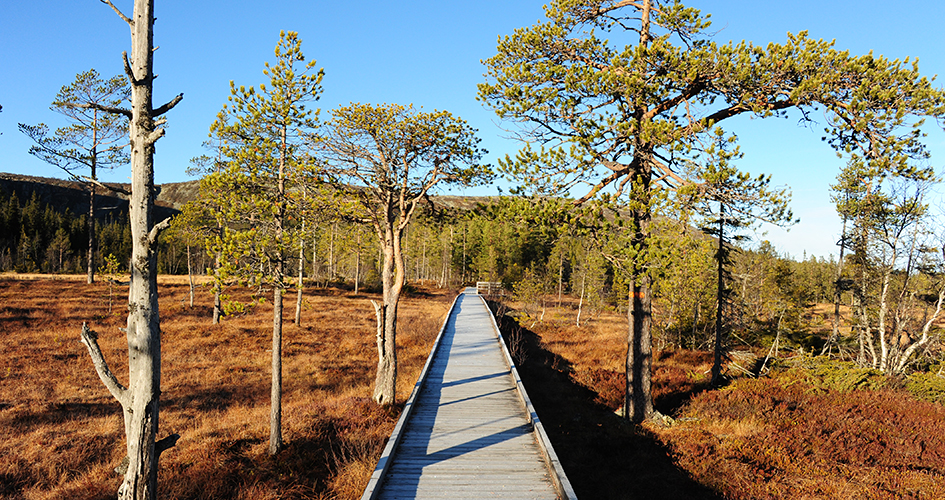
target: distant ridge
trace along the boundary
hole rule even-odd
[[[56,211],[63,211],[67,209],[77,216],[88,212],[88,192],[84,184],[73,180],[50,178],[0,172],[0,191],[8,195],[15,194],[21,204],[25,204],[35,192],[41,203],[52,206]],[[184,183],[177,183],[158,186],[158,196],[156,204],[155,218],[160,220],[177,214],[186,201],[178,203],[181,198],[172,197],[187,191],[187,188],[180,188],[178,184],[193,184],[193,195],[196,195],[197,180]],[[126,196],[115,192],[106,192],[100,187],[97,191],[96,208],[96,218],[104,220],[119,214],[127,214],[128,204]],[[109,186],[115,186],[126,190],[130,190],[130,184],[120,183],[102,183]],[[165,189],[172,196],[164,195]]]
[[[75,215],[85,214],[88,209],[88,192],[83,184],[72,180],[42,177],[0,172],[0,191],[9,194],[14,192],[22,205],[36,192],[41,203],[49,205],[60,211],[69,210]],[[182,182],[156,185],[157,194],[155,218],[159,220],[178,214],[186,203],[198,197],[199,179]],[[117,213],[126,214],[128,209],[128,203],[125,195],[113,192],[103,193],[104,189],[98,188],[96,217],[103,220]],[[479,204],[485,204],[498,197],[486,196],[464,196],[445,195],[431,197],[434,203],[440,207],[466,211],[474,209]],[[130,190],[130,183],[102,183],[111,186],[115,186],[125,190]]]

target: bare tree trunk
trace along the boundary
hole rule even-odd
[[[723,338],[722,333],[723,323],[724,289],[723,264],[724,262],[724,222],[723,205],[720,203],[718,236],[719,240],[717,251],[717,300],[716,323],[714,354],[713,365],[711,371],[711,380],[710,384],[717,385],[721,380],[721,369],[723,345]]]
[[[330,228],[329,251],[328,274],[328,281],[334,280],[335,276],[334,246],[335,233],[335,229],[336,225],[332,224]]]
[[[886,318],[888,310],[888,293],[890,282],[892,269],[891,266],[884,271],[883,281],[881,289],[878,316],[877,331],[880,342],[880,356],[878,368],[882,371],[886,371],[889,357],[889,345],[886,323]]]
[[[693,320],[691,333],[692,335],[692,349],[695,349],[697,334],[697,326],[699,322],[700,312],[701,305],[697,297],[695,304],[693,308]]]
[[[281,140],[278,179],[278,190],[277,213],[275,219],[275,238],[276,244],[279,249],[274,267],[273,286],[273,307],[272,370],[269,455],[276,455],[283,447],[281,419],[282,371],[283,300],[285,273],[284,265],[285,259],[285,249],[282,245],[284,234],[284,223],[286,216],[286,188],[285,184],[286,172],[287,127],[283,125],[281,131]]]
[[[631,421],[639,423],[650,417],[653,413],[651,393],[652,349],[652,342],[649,335],[641,335],[640,332],[649,331],[651,317],[648,313],[651,309],[651,301],[649,295],[649,275],[644,273],[636,279],[632,279],[629,288],[630,292],[628,313],[630,325],[630,332],[626,360],[626,383],[624,407],[625,417]]]
[[[361,262],[361,253],[362,249],[361,245],[362,241],[361,237],[362,237],[360,229],[357,229],[357,246],[356,261],[354,283],[354,293],[357,294],[359,293],[360,274]]]
[[[831,333],[821,352],[822,356],[829,353],[832,345],[836,343],[839,335],[840,319],[840,304],[842,296],[842,288],[841,283],[842,277],[847,217],[844,216],[842,226],[839,256],[834,287],[834,312],[832,320],[832,328]]]
[[[297,282],[297,294],[296,307],[294,321],[295,325],[300,325],[301,321],[301,317],[303,293],[303,286],[304,252],[305,248],[304,243],[304,238],[300,238],[299,243],[299,258]],[[303,217],[301,230],[304,234],[305,226],[305,221]]]
[[[189,291],[189,304],[192,309],[194,306],[195,286],[192,268],[191,247],[188,242],[186,249],[187,253],[187,267],[188,271]]]
[[[220,282],[215,281],[213,286],[214,296],[214,300],[212,324],[219,324],[222,312],[222,292]],[[221,266],[221,253],[217,252],[215,256],[214,265],[214,273],[217,274]]]
[[[121,403],[125,422],[127,462],[122,483],[118,490],[119,499],[155,499],[157,495],[157,473],[160,453],[175,444],[178,436],[173,435],[156,442],[159,425],[161,358],[161,337],[156,276],[156,242],[158,234],[170,221],[153,224],[154,189],[153,176],[154,143],[165,133],[153,119],[169,110],[180,101],[182,95],[156,110],[152,108],[153,58],[153,0],[135,0],[132,19],[125,16],[108,0],[103,0],[131,27],[132,58],[125,57],[125,69],[132,86],[131,110],[107,109],[130,117],[132,187],[129,202],[129,213],[132,238],[131,277],[126,335],[128,340],[129,388],[122,387],[108,369],[94,334],[87,326],[83,327],[82,340],[89,350],[98,374],[114,397]]]
[[[273,300],[274,310],[273,315],[272,362],[271,390],[270,427],[269,454],[275,456],[283,447],[281,428],[281,405],[282,383],[282,328],[283,294],[281,289],[277,286],[274,287]]]
[[[576,318],[576,326],[580,328],[580,321],[585,293],[585,289],[587,270],[586,268],[587,264],[585,261],[585,269],[583,270],[582,277],[581,293],[579,301],[578,310]]]
[[[88,255],[87,266],[87,283],[90,284],[94,283],[95,268],[94,267],[96,243],[95,231],[96,227],[94,216],[95,208],[95,202],[96,188],[95,184],[90,184],[89,213],[88,226],[89,235],[87,257]],[[95,178],[94,160],[95,156],[93,156],[92,178]]]

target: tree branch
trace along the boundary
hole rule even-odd
[[[123,108],[114,107],[110,106],[105,106],[100,104],[94,103],[89,103],[71,104],[67,105],[87,109],[93,109],[98,110],[109,113],[122,115],[130,119],[132,118],[132,114],[130,110]]]
[[[95,368],[98,375],[108,390],[123,407],[127,405],[128,391],[117,379],[110,370],[97,341],[98,334],[89,328],[87,323],[83,323],[82,331],[80,337],[81,341],[87,348],[92,359]]]
[[[86,176],[76,177],[85,182],[102,188],[110,191],[120,193],[129,196],[132,194],[130,192],[120,187],[111,186],[104,184],[97,180]]]
[[[170,225],[172,217],[168,217],[162,221],[157,224],[153,226],[149,233],[148,238],[149,245],[153,245],[157,240],[159,234],[162,230],[167,229]]]
[[[180,435],[175,433],[165,437],[155,443],[155,452],[158,457],[165,451],[175,446],[177,442],[180,438]]]
[[[169,111],[179,103],[183,98],[183,93],[180,93],[169,102],[159,107],[153,111],[152,116],[156,117],[164,114]]]
[[[134,21],[129,18],[125,15],[109,0],[99,0],[103,3],[111,7],[119,17],[132,27],[134,26]]]
[[[127,75],[132,86],[136,86],[141,82],[135,76],[130,64],[127,53],[127,51],[123,51],[122,53],[124,69]]]
[[[147,144],[152,145],[159,139],[165,135],[165,128],[158,128],[150,133],[146,139],[145,139]]]

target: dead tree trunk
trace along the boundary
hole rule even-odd
[[[84,324],[81,337],[88,349],[98,374],[111,393],[122,404],[127,445],[127,465],[118,494],[119,499],[157,499],[157,472],[160,453],[174,445],[179,436],[173,434],[159,441],[155,440],[159,427],[159,407],[161,364],[161,337],[156,276],[156,242],[159,232],[169,224],[169,219],[154,225],[153,218],[154,195],[153,170],[154,143],[164,134],[163,121],[154,119],[172,108],[182,99],[182,94],[158,109],[152,108],[153,56],[153,0],[135,0],[132,19],[125,16],[108,0],[103,0],[131,27],[132,55],[130,59],[124,54],[125,70],[132,85],[131,110],[103,107],[96,109],[123,114],[130,119],[132,183],[129,210],[132,240],[131,277],[126,335],[128,341],[129,387],[123,387],[109,370],[97,342],[97,335]]]
[[[304,279],[303,275],[304,267],[304,254],[305,250],[304,237],[300,236],[299,243],[299,259],[297,281],[297,290],[296,307],[294,321],[295,325],[300,325],[301,321],[301,315],[303,299],[303,293]],[[305,227],[305,221],[303,217],[302,223],[301,232],[304,235]]]
[[[96,245],[95,232],[95,218],[94,220],[96,187],[94,183],[89,185],[90,192],[88,229],[89,233],[87,260],[87,283],[90,284],[94,283],[94,258]],[[93,154],[92,179],[96,177],[94,161],[95,157]]]
[[[193,274],[192,266],[191,247],[189,242],[186,247],[187,249],[187,267],[188,271],[189,293],[189,305],[192,309],[194,307],[195,285]]]

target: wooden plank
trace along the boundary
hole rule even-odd
[[[472,289],[468,289],[456,301],[424,371],[424,379],[417,384],[409,404],[410,416],[398,422],[398,430],[383,457],[362,500],[397,498],[432,499],[479,498],[543,499],[558,498],[557,487],[558,480],[549,466],[540,438],[534,433],[533,416],[523,403],[523,395],[503,351],[492,314]]]

